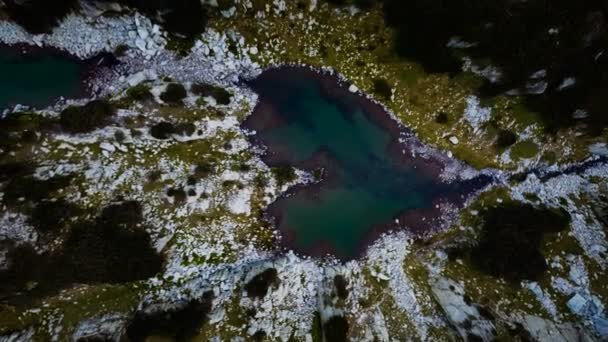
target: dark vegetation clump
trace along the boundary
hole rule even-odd
[[[138,312],[126,328],[126,334],[130,342],[139,342],[148,341],[150,337],[158,337],[169,338],[176,341],[189,341],[199,334],[201,329],[207,320],[213,304],[213,293],[209,291],[203,294],[202,298],[190,301],[182,307],[164,311],[147,314],[149,313]]]
[[[4,132],[23,132],[28,130],[33,131],[38,131],[51,128],[55,121],[40,114],[33,112],[13,112],[0,119],[0,129]]]
[[[34,34],[51,33],[52,29],[60,23],[64,18],[68,14],[78,7],[78,0],[57,0],[53,1],[43,0],[30,0],[26,1],[12,0],[4,0],[5,10],[10,18],[27,30],[29,32]]]
[[[273,268],[269,268],[255,276],[245,285],[245,289],[249,297],[260,298],[265,297],[267,293],[270,286],[277,286],[279,282],[277,270]]]
[[[502,0],[494,1],[384,0],[384,10],[387,23],[395,29],[396,52],[400,55],[418,61],[429,72],[460,73],[462,59],[447,44],[450,39],[456,36],[468,42],[476,42],[475,46],[467,48],[464,52],[477,60],[487,60],[502,70],[502,77],[498,83],[493,84],[487,81],[479,90],[481,96],[490,97],[501,94],[511,89],[522,89],[525,93],[525,104],[528,109],[539,113],[548,132],[553,133],[581,122],[586,124],[587,132],[593,136],[601,135],[608,124],[608,118],[605,114],[608,108],[608,54],[602,52],[608,48],[608,12],[604,1],[581,1],[557,0],[548,2],[543,0],[519,1]],[[533,82],[547,82],[546,90],[541,93],[526,90],[532,74],[540,70],[546,70],[546,74]],[[588,114],[587,118],[575,119],[572,114],[576,109],[584,109]],[[562,88],[563,81],[570,77],[576,80],[575,84]]]
[[[252,336],[252,340],[256,342],[261,342],[265,340],[267,336],[267,333],[263,330],[257,330]]]
[[[282,186],[286,184],[295,180],[296,178],[296,174],[294,169],[290,166],[286,165],[281,165],[283,166],[272,167],[271,171],[275,178],[279,186]]]
[[[144,83],[140,83],[140,84],[134,86],[127,89],[126,93],[129,98],[136,101],[141,101],[148,100],[153,98],[153,96],[150,91],[150,87]]]
[[[537,280],[548,268],[540,249],[545,234],[558,232],[564,230],[570,224],[570,218],[566,211],[546,208],[537,208],[529,204],[513,203],[507,203],[497,207],[489,208],[480,215],[483,221],[481,235],[477,245],[472,248],[470,252],[471,263],[482,272],[511,281],[518,282],[522,280]]]
[[[14,151],[18,150],[22,145],[37,142],[40,136],[52,128],[56,125],[56,120],[48,118],[33,112],[19,112],[17,113],[10,113],[0,120],[0,157],[9,154]]]
[[[244,186],[240,181],[236,180],[226,180],[222,182],[222,187],[225,189],[232,189],[236,188],[239,189],[243,189],[244,187]]]
[[[56,200],[45,200],[38,203],[32,211],[29,222],[38,232],[45,233],[57,233],[68,224],[73,217],[77,216],[80,211],[79,207],[63,199]]]
[[[199,178],[206,178],[208,177],[215,172],[216,166],[216,161],[213,159],[208,159],[197,164],[197,165],[194,172],[194,177]]]
[[[149,236],[141,224],[142,216],[141,205],[133,200],[105,207],[100,215],[94,222],[84,222],[74,225],[64,244],[60,264],[65,267],[70,279],[75,282],[94,283],[120,283],[149,278],[158,273],[162,265],[162,260],[153,247]]]
[[[162,26],[167,31],[173,35],[182,39],[191,39],[201,34],[206,27],[208,19],[207,13],[200,0],[96,0],[100,2],[114,2],[137,9]],[[54,27],[58,25],[68,13],[79,8],[78,0],[31,0],[25,1],[5,0],[5,9],[9,16],[28,31],[32,33],[50,33]]]
[[[381,1],[375,0],[325,0],[329,3],[335,6],[342,6],[353,5],[363,10],[367,10],[371,9],[374,5],[380,2]]]
[[[392,95],[392,89],[389,83],[384,79],[375,79],[373,82],[373,91],[380,96],[386,100],[390,100],[390,99]]]
[[[4,203],[8,205],[14,205],[20,202],[24,201],[39,202],[49,197],[53,193],[68,186],[73,178],[72,176],[56,176],[47,180],[38,179],[28,175],[29,176],[11,178],[7,183],[2,190],[4,194],[3,199]]]
[[[148,182],[153,183],[161,179],[162,175],[162,172],[158,170],[153,170],[155,171],[151,171],[147,174],[147,178]]]
[[[244,162],[240,162],[242,163],[235,164],[231,166],[231,170],[233,171],[240,172],[247,172],[251,171],[251,166],[248,164]]]
[[[344,277],[344,276],[340,275],[336,275],[334,278],[334,285],[336,289],[336,293],[339,298],[343,300],[347,299],[349,293],[347,288],[348,284],[348,283]]]
[[[152,19],[160,18],[159,22],[165,30],[179,37],[186,38],[191,38],[200,35],[205,30],[208,17],[205,9],[199,0],[121,0],[126,4],[136,8],[146,14]]]
[[[192,123],[182,123],[175,126],[175,133],[181,135],[186,136],[190,136],[194,134],[196,130],[196,126]]]
[[[191,123],[183,123],[175,125],[169,122],[164,121],[154,125],[150,129],[150,133],[154,138],[163,140],[168,139],[174,134],[189,136],[194,134],[196,130],[196,126]]]
[[[230,104],[231,99],[232,95],[226,90],[224,88],[208,84],[196,83],[191,86],[191,91],[196,95],[203,97],[211,96],[215,99],[217,103],[222,105],[226,105]]]
[[[124,283],[148,278],[161,271],[162,259],[152,246],[150,238],[141,224],[142,216],[141,208],[138,202],[129,201],[105,207],[97,218],[91,221],[82,221],[71,224],[71,214],[82,210],[66,204],[59,213],[48,212],[49,218],[41,218],[42,210],[31,219],[39,224],[62,225],[71,225],[62,245],[56,250],[39,254],[30,246],[24,245],[11,248],[8,253],[9,269],[0,272],[0,293],[8,297],[17,294],[30,284],[36,284],[27,295],[29,299],[50,294],[76,283],[94,284],[99,283]],[[46,226],[47,232],[51,232],[52,227]]]
[[[13,163],[6,163],[0,164],[0,182],[2,182],[16,178],[25,176],[30,175],[34,173],[35,169],[34,165],[28,163],[20,162],[15,162]]]
[[[323,324],[323,333],[325,337],[325,341],[344,342],[348,341],[348,336],[347,338],[349,327],[348,322],[345,317],[341,316],[332,316],[328,321]]]
[[[592,208],[598,219],[601,222],[608,228],[608,198],[604,196],[600,195],[599,197],[593,205]]]
[[[129,46],[128,46],[124,44],[121,44],[117,46],[116,47],[114,50],[114,55],[117,57],[121,57],[125,56],[128,50],[129,50]]]
[[[12,294],[22,290],[27,286],[25,285],[43,279],[49,268],[52,264],[50,256],[46,253],[41,255],[37,253],[33,246],[25,244],[15,246],[8,246],[7,251],[6,260],[8,260],[9,265],[8,269],[0,271],[0,297],[8,297]]]
[[[63,129],[72,133],[82,133],[91,131],[106,124],[111,117],[115,114],[115,110],[109,102],[105,100],[94,100],[83,106],[71,106],[62,111],[60,115],[60,123]]]
[[[167,190],[167,196],[172,197],[174,198],[174,202],[177,203],[184,203],[187,197],[186,193],[183,188],[171,188]]]
[[[439,112],[436,116],[434,121],[440,124],[447,124],[449,121],[449,117],[447,113],[445,112]]]
[[[160,99],[166,103],[175,105],[179,105],[183,104],[183,99],[186,98],[187,94],[186,90],[182,84],[176,83],[170,83],[167,87],[165,91],[160,95]]]
[[[497,137],[496,146],[501,149],[504,149],[509,147],[513,145],[517,142],[517,136],[513,131],[507,130],[500,130]]]
[[[175,126],[171,123],[167,122],[162,122],[156,124],[150,128],[150,134],[155,138],[165,140],[163,139],[168,139],[172,136],[171,135],[176,133],[176,131]]]

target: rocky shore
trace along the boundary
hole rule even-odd
[[[352,340],[418,339],[423,340],[517,338],[531,338],[543,341],[583,339],[600,341],[608,337],[603,280],[606,276],[606,228],[596,214],[608,176],[605,163],[543,179],[543,172],[514,179],[508,170],[478,171],[455,160],[450,152],[427,146],[418,139],[420,128],[404,133],[403,129],[411,124],[398,113],[368,102],[363,91],[372,80],[347,81],[342,73],[327,77],[344,83],[336,92],[351,91],[355,100],[382,114],[375,119],[400,137],[393,147],[396,154],[402,146],[425,166],[427,160],[440,160],[427,168],[447,181],[468,181],[480,175],[497,178],[499,186],[462,201],[462,211],[449,206],[438,208],[453,226],[427,239],[416,240],[403,231],[389,232],[382,229],[357,260],[342,262],[332,258],[320,260],[277,248],[279,238],[259,215],[269,204],[311,179],[311,174],[296,169],[296,180],[279,185],[257,147],[242,130],[241,123],[254,110],[259,97],[242,82],[256,77],[269,67],[299,63],[288,55],[293,50],[277,41],[270,50],[265,44],[273,39],[253,39],[244,28],[224,29],[218,23],[196,38],[188,56],[181,56],[167,48],[171,36],[159,25],[139,13],[121,13],[110,16],[85,16],[69,13],[51,33],[33,35],[14,23],[0,18],[0,42],[7,45],[23,44],[59,50],[82,59],[122,51],[114,68],[96,71],[88,80],[92,93],[88,99],[62,101],[37,114],[56,119],[66,107],[106,97],[119,108],[107,125],[77,135],[62,130],[41,131],[34,143],[19,142],[32,150],[25,155],[36,164],[32,177],[42,182],[72,173],[78,176],[67,188],[52,195],[95,212],[115,202],[141,201],[144,226],[155,250],[164,258],[161,272],[146,280],[121,284],[74,284],[30,307],[3,305],[0,311],[0,340],[105,338],[117,340],[129,330],[142,333],[135,322],[162,316],[197,318],[199,338],[209,340],[251,339],[261,336],[273,340],[317,340],[331,330]],[[461,257],[450,254],[456,246],[475,244],[479,229],[475,220],[486,207],[498,206],[510,200],[566,210],[572,221],[567,230],[548,240],[543,252],[549,266],[543,278],[513,285],[475,270]],[[360,24],[354,10],[329,9],[325,3],[299,9],[295,4],[276,0],[254,14],[253,26],[275,20],[287,23],[322,21],[319,13]],[[61,242],[35,230],[18,202],[1,205],[0,240],[35,246],[39,254]],[[228,104],[220,104],[213,96],[194,94],[193,85],[199,83],[224,88],[231,96]],[[466,122],[483,128],[485,106],[471,99]],[[251,1],[238,1],[221,16],[231,23],[229,18],[251,13]],[[170,84],[183,84],[184,94],[172,105],[162,100]],[[449,148],[466,149],[468,143],[446,128]],[[159,139],[151,134],[151,127],[168,122],[175,128]],[[21,146],[11,146],[6,161],[21,161]],[[9,268],[12,261],[0,249],[0,271]],[[605,153],[605,143],[600,142],[588,148],[595,154]],[[353,59],[345,60],[355,68],[363,68]],[[425,125],[433,122],[434,112],[427,115]],[[548,172],[561,172],[562,168],[550,166]],[[531,158],[518,164],[523,170]],[[380,66],[372,71],[380,76]]]

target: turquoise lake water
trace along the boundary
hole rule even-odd
[[[404,166],[389,148],[390,142],[396,138],[371,119],[371,114],[363,107],[325,95],[314,78],[304,77],[286,70],[282,76],[260,77],[252,82],[252,88],[260,95],[261,103],[245,123],[245,127],[256,130],[256,139],[269,149],[264,160],[272,166],[288,164],[311,172],[318,168],[324,168],[326,173],[325,180],[318,184],[301,187],[271,205],[269,211],[293,248],[301,252],[320,250],[345,258],[353,257],[361,248],[363,242],[374,227],[392,222],[401,214],[417,210],[431,208],[437,196],[455,191],[455,186],[439,182],[436,178],[417,169]],[[326,158],[318,158],[321,153]]]
[[[72,59],[53,54],[37,54],[29,56],[17,55],[0,47],[0,109],[19,104],[35,107],[44,107],[60,96],[71,97],[78,95],[81,87],[81,73],[86,66]]]

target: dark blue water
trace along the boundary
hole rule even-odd
[[[269,211],[293,248],[300,251],[321,251],[347,258],[356,255],[371,232],[386,224],[390,224],[403,215],[432,210],[436,199],[442,197],[457,197],[461,189],[459,184],[446,184],[438,180],[437,172],[425,172],[424,162],[420,160],[409,160],[393,148],[397,138],[394,131],[388,130],[377,115],[386,116],[384,112],[378,113],[354,100],[355,96],[342,90],[341,95],[331,95],[327,89],[339,89],[337,80],[324,85],[311,74],[293,69],[268,71],[251,83],[252,87],[260,96],[260,104],[246,122],[245,127],[256,130],[258,142],[269,148],[264,160],[271,165],[289,165],[310,171],[320,168],[324,170],[324,179],[321,183],[300,188],[271,205]]]
[[[75,97],[81,93],[82,82],[81,77],[87,65],[72,58],[55,53],[46,54],[38,52],[30,55],[23,55],[14,51],[17,49],[0,48],[0,109],[20,104],[35,107],[45,107],[61,96],[68,97]]]

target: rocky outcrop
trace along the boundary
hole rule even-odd
[[[125,316],[118,314],[110,314],[105,316],[84,320],[77,326],[72,336],[72,341],[76,342],[83,341],[119,341],[124,332],[126,320]]]
[[[463,286],[448,278],[438,278],[432,285],[432,291],[436,300],[443,309],[449,321],[454,327],[465,341],[490,341],[494,340],[495,334],[495,327],[492,321],[482,315],[483,309],[465,300],[465,294]]]

